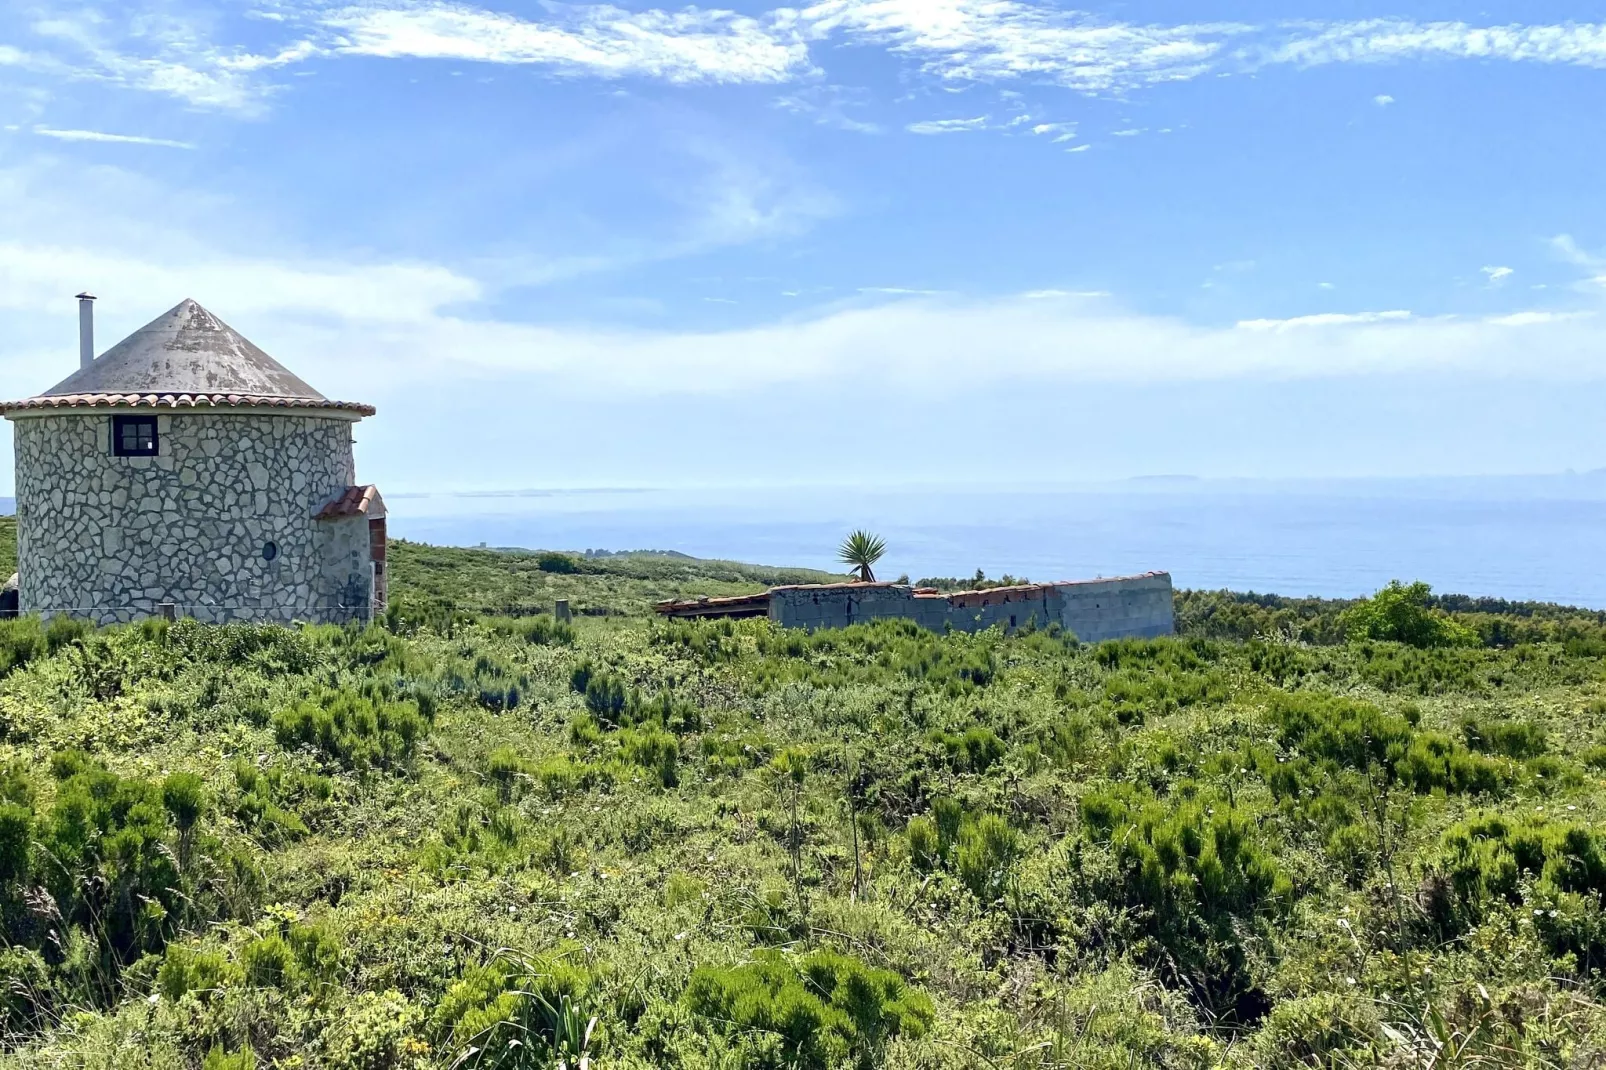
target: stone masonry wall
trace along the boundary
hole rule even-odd
[[[1033,623],[1040,628],[1057,623],[1086,643],[1115,638],[1164,636],[1174,632],[1173,593],[1169,574],[1153,573],[1143,576],[974,592],[950,596],[916,594],[910,586],[892,584],[799,586],[774,589],[770,595],[770,619],[783,626],[813,629],[842,627],[877,619],[907,619],[933,630],[980,631],[995,625],[1009,631]]]
[[[342,550],[341,532],[322,530],[341,521],[314,521],[314,512],[335,493],[354,482],[351,421],[326,415],[158,411],[159,456],[113,457],[110,448],[111,417],[105,410],[18,417],[14,425],[21,612],[66,613],[108,623],[149,617],[164,600],[178,603],[180,614],[208,621],[255,620],[341,621],[367,615],[370,578],[367,566]],[[270,562],[262,551],[271,540],[279,552]]]

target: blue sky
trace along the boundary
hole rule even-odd
[[[1017,0],[830,0],[799,7],[275,0],[109,4],[0,1],[0,373],[11,396],[49,387],[76,363],[74,292],[96,291],[102,345],[192,295],[327,393],[381,406],[360,431],[361,473],[394,490],[697,483],[1061,481],[1165,473],[1260,476],[1498,473],[1606,467],[1599,415],[1606,402],[1606,27],[1581,3],[1132,2],[1083,7]]]

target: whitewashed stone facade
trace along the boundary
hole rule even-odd
[[[20,609],[24,612],[69,613],[107,623],[149,617],[163,601],[177,603],[179,613],[205,620],[342,620],[365,614],[372,597],[367,525],[361,516],[314,520],[321,506],[354,482],[351,420],[312,415],[223,411],[159,413],[159,455],[151,457],[113,457],[109,441],[112,416],[107,412],[47,412],[15,419]]]
[[[192,302],[184,303],[50,392],[1,406],[14,425],[20,612],[86,617],[105,624],[156,616],[167,603],[180,615],[215,623],[240,620],[340,622],[371,617],[383,568],[383,504],[374,489],[354,486],[353,427],[369,407],[326,400]],[[140,387],[162,389],[177,360],[190,361],[189,377],[228,390],[241,352],[248,354],[251,393],[118,393],[137,373]],[[114,446],[115,420],[132,416],[155,419],[155,455],[126,455]]]

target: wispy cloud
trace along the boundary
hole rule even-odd
[[[695,6],[631,9],[607,3],[542,3],[523,15],[459,0],[267,0],[252,25],[275,42],[248,46],[218,38],[221,20],[183,17],[172,8],[105,8],[93,19],[39,1],[47,12],[18,30],[18,39],[0,46],[0,65],[62,78],[94,79],[176,98],[198,107],[251,113],[277,89],[271,73],[314,60],[353,56],[531,66],[570,76],[655,79],[673,83],[776,84],[805,82],[831,59],[828,44],[886,50],[943,83],[1034,81],[1095,95],[1127,95],[1158,84],[1288,66],[1445,60],[1528,62],[1606,68],[1606,24],[1576,23],[1489,26],[1394,19],[1346,21],[1132,23],[1026,0],[830,0],[748,14]],[[873,125],[845,115],[836,125],[851,129]],[[1373,99],[1380,107],[1394,103],[1385,93]]]
[[[631,12],[606,4],[585,6],[549,5],[554,18],[538,22],[454,2],[411,4],[364,4],[326,13],[318,21],[341,36],[329,47],[338,54],[448,59],[491,63],[541,65],[572,73],[606,77],[645,76],[676,82],[784,82],[809,66],[807,44],[781,26],[788,19],[774,15],[762,20],[722,11],[693,8]]]
[[[184,149],[192,149],[196,147],[191,143],[174,140],[133,135],[123,135],[89,130],[67,129],[58,129],[42,126],[34,126],[33,131],[36,135],[71,142],[88,142],[126,144]]]
[[[1505,266],[1486,266],[1481,269],[1483,274],[1487,277],[1491,286],[1498,285],[1515,273],[1513,268]]]
[[[935,135],[966,132],[986,129],[989,117],[983,116],[969,119],[954,119],[930,120],[911,123],[905,127],[908,132],[921,135]]]
[[[802,10],[800,17],[812,36],[840,35],[856,43],[885,45],[894,51],[920,58],[924,69],[943,78],[988,81],[1028,77],[1044,78],[1078,90],[1097,92],[1131,89],[1161,82],[1195,77],[1206,72],[1230,39],[1253,28],[1236,24],[1144,26],[1101,20],[1085,14],[1011,0],[825,0]]]
[[[1396,99],[1391,95],[1385,94],[1381,94],[1374,97],[1373,101],[1377,106],[1385,108],[1396,103]]]
[[[1316,314],[1284,319],[1257,319],[1241,321],[1236,325],[1240,330],[1270,332],[1284,332],[1315,328],[1326,328],[1406,321],[1412,319],[1412,313],[1405,310],[1390,310],[1390,311],[1347,314],[1335,313]]]
[[[777,98],[774,104],[780,109],[811,118],[816,124],[863,134],[878,134],[884,132],[879,124],[857,117],[853,112],[861,111],[867,103],[865,92],[838,85],[809,86]]]
[[[1578,23],[1481,27],[1450,21],[1420,23],[1403,19],[1376,19],[1333,24],[1295,24],[1290,38],[1267,49],[1262,61],[1310,66],[1335,63],[1384,62],[1423,58],[1498,60],[1606,67],[1606,25]]]

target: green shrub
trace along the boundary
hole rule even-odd
[[[176,1002],[192,992],[203,999],[231,984],[238,984],[242,979],[241,971],[232,964],[218,951],[189,948],[177,943],[168,947],[157,976],[157,988],[168,1000]]]
[[[51,811],[36,825],[39,848],[48,862],[36,876],[52,894],[64,919],[92,933],[117,963],[128,962],[139,952],[160,950],[185,908],[175,853],[168,843],[169,827],[159,785],[134,778],[122,778],[77,752],[61,752],[52,758],[52,772],[59,781]]]
[[[1331,993],[1282,1000],[1274,1006],[1254,1041],[1254,1047],[1266,1066],[1273,1068],[1318,1067],[1362,1064],[1360,1057],[1382,1034],[1376,1011],[1370,1001]]]
[[[1505,791],[1513,778],[1509,767],[1494,759],[1467,751],[1442,733],[1417,733],[1406,752],[1395,764],[1395,773],[1403,783],[1419,793],[1427,793],[1435,790],[1463,794],[1493,794]]]
[[[590,1051],[590,1016],[585,1010],[593,984],[589,971],[560,955],[526,958],[508,955],[465,971],[441,998],[428,1020],[428,1030],[438,1046],[456,1055],[450,1065],[478,1070],[512,1070],[529,1066],[550,1066],[561,1058],[573,1064]]]
[[[328,692],[273,714],[272,725],[278,742],[285,747],[305,746],[314,749],[346,768],[361,770],[373,767],[392,767],[411,758],[417,742],[428,728],[415,703],[379,701],[347,691]]]
[[[329,780],[317,774],[291,771],[279,763],[260,770],[248,760],[237,759],[234,772],[240,796],[235,808],[235,815],[245,827],[263,842],[274,845],[297,839],[308,834],[308,828],[301,815],[291,808],[327,801],[334,790]]]
[[[678,785],[679,741],[673,735],[654,725],[649,725],[642,728],[621,730],[617,736],[622,759],[652,773],[662,787],[669,788]]]
[[[254,1051],[248,1047],[230,1055],[220,1046],[214,1046],[208,1052],[202,1063],[202,1070],[256,1070],[258,1064]]]
[[[516,796],[518,785],[529,777],[530,771],[528,764],[517,752],[506,746],[497,748],[487,757],[486,768],[486,775],[496,787],[500,798],[506,803]]]
[[[193,827],[205,808],[206,801],[204,781],[198,774],[187,772],[177,772],[169,775],[163,782],[161,788],[163,804],[180,832],[184,833]]]
[[[1262,753],[1257,763],[1278,798],[1316,795],[1346,772],[1366,774],[1384,787],[1399,782],[1419,793],[1497,794],[1508,789],[1515,773],[1509,763],[1472,752],[1441,733],[1417,731],[1406,717],[1385,713],[1369,703],[1318,692],[1275,693],[1268,703],[1267,719],[1278,730],[1281,745],[1298,757],[1278,763]]]
[[[495,634],[519,638],[533,646],[573,645],[576,632],[571,624],[542,615],[522,618],[501,617],[489,618],[481,622],[483,626]]]
[[[247,943],[241,958],[245,981],[255,987],[269,987],[287,990],[291,988],[297,976],[294,952],[284,938],[275,932]]]
[[[1260,997],[1253,992],[1242,944],[1247,925],[1288,903],[1293,885],[1257,832],[1257,816],[1222,799],[1192,798],[1165,801],[1128,784],[1086,793],[1079,804],[1084,836],[1090,843],[1108,846],[1115,864],[1113,880],[1093,891],[1096,897],[1142,910],[1138,917],[1141,930],[1159,946],[1147,954],[1164,977],[1193,990],[1196,997],[1226,1013],[1249,1019]]]
[[[26,876],[30,870],[30,846],[32,838],[34,813],[30,807],[11,802],[0,804],[0,884],[9,885]]]
[[[813,1070],[845,1066],[864,1068],[878,1065],[889,1039],[900,1036],[918,1038],[929,1029],[935,1014],[930,1000],[892,971],[871,968],[853,957],[823,949],[793,960],[775,951],[759,952],[751,963],[731,968],[703,967],[694,972],[683,997],[690,1010],[704,1019],[706,1027],[739,1040],[745,1066],[757,1067],[798,1067]]]
[[[428,1047],[417,1034],[424,1018],[422,1011],[398,991],[388,990],[383,992],[367,991],[359,993],[341,1012],[324,1034],[323,1057],[319,1064],[325,1070],[398,1070],[423,1064],[419,1057]]]
[[[1002,892],[1008,873],[1019,853],[1019,835],[1000,817],[989,814],[963,821],[959,830],[955,853],[955,868],[961,880],[980,901],[991,902]]]
[[[589,677],[583,692],[586,707],[602,724],[615,728],[621,724],[630,696],[624,682],[618,677],[610,673],[602,673]]]
[[[929,872],[937,867],[942,861],[937,825],[928,817],[916,817],[909,822],[906,832],[912,862],[920,870]]]
[[[48,652],[44,628],[37,617],[29,616],[0,621],[0,679]]]
[[[1360,600],[1340,616],[1345,633],[1352,641],[1375,640],[1398,642],[1418,648],[1430,648],[1477,645],[1477,634],[1441,611],[1430,608],[1431,587],[1420,581],[1407,586],[1396,579],[1370,598]]]
[[[1404,718],[1384,713],[1372,704],[1320,692],[1275,693],[1268,702],[1268,720],[1278,731],[1284,746],[1318,761],[1331,763],[1334,767],[1361,771],[1396,760],[1402,756],[1412,737],[1412,729]]]
[[[1606,840],[1587,826],[1549,821],[1539,816],[1510,817],[1499,813],[1487,813],[1457,824],[1445,832],[1441,840],[1440,864],[1452,883],[1460,928],[1478,922],[1495,899],[1520,904],[1524,877],[1535,880],[1538,893],[1552,897],[1565,893],[1600,895],[1606,892]]]
[[[992,729],[982,726],[974,726],[962,734],[936,732],[931,735],[930,739],[944,750],[949,765],[957,772],[984,773],[1003,757],[1005,749],[1003,742]]]
[[[1528,721],[1482,720],[1468,718],[1462,725],[1463,734],[1468,747],[1477,751],[1519,759],[1528,759],[1544,754],[1547,748],[1546,733],[1542,726]]]

